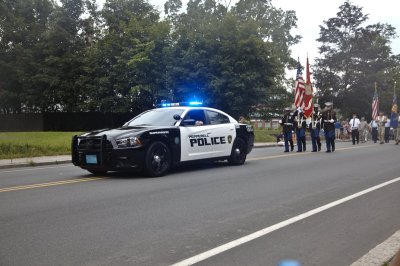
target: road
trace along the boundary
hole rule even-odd
[[[180,262],[195,262],[199,265],[277,265],[280,260],[289,258],[299,260],[303,265],[349,265],[395,232],[400,229],[400,182],[399,145],[366,143],[354,146],[348,143],[338,143],[336,153],[283,153],[283,147],[254,149],[243,166],[229,166],[225,163],[184,166],[161,178],[146,178],[136,174],[111,174],[104,176],[95,176],[71,165],[48,166],[0,170],[0,265],[170,265]],[[254,239],[242,238],[258,232]]]

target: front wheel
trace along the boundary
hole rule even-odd
[[[163,176],[170,169],[171,163],[171,153],[167,145],[162,142],[157,141],[151,144],[148,148],[146,152],[145,159],[145,171],[148,176],[155,177]]]
[[[100,175],[100,176],[108,174],[107,173],[107,171],[105,170],[86,170],[88,171],[94,175]]]
[[[246,161],[247,153],[247,147],[246,143],[243,139],[239,138],[237,138],[234,142],[230,157],[228,158],[228,162],[232,165],[242,165]]]

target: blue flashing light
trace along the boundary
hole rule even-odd
[[[188,105],[193,106],[200,106],[204,103],[196,101],[192,101],[188,103],[190,104]]]
[[[191,101],[189,102],[184,102],[172,103],[168,103],[164,102],[160,104],[157,104],[156,107],[160,108],[168,107],[185,106],[202,106],[203,104],[202,102],[196,101]]]

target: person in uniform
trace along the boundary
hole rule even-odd
[[[306,139],[305,135],[307,126],[306,120],[302,111],[298,109],[297,112],[298,115],[297,116],[294,122],[294,128],[296,133],[297,145],[297,152],[301,152],[306,151]]]
[[[359,144],[359,128],[360,120],[357,118],[356,114],[353,114],[353,118],[351,120],[350,118],[349,124],[351,128],[351,132],[352,142],[354,146],[355,144],[357,139],[357,144]]]
[[[280,124],[283,128],[282,132],[284,137],[285,148],[284,152],[289,152],[289,145],[290,143],[290,148],[292,152],[294,148],[294,146],[292,138],[292,133],[294,121],[297,114],[297,110],[292,114],[290,113],[291,109],[288,107],[284,109],[284,114],[282,118],[279,122]]]
[[[359,132],[361,137],[361,142],[364,143],[367,141],[369,129],[369,126],[364,117],[362,117],[359,125],[358,126]]]
[[[333,111],[331,102],[327,102],[326,104],[325,102],[325,108],[322,114],[322,119],[321,117],[322,124],[323,130],[324,128],[324,133],[326,141],[326,146],[327,150],[326,151],[327,153],[334,152],[335,150],[335,128],[334,124],[336,121],[336,113]]]
[[[309,125],[309,130],[311,138],[312,144],[312,152],[316,152],[321,150],[321,143],[319,133],[320,133],[321,125],[320,121],[321,119],[321,114],[319,111],[319,104],[314,104],[314,106],[313,113],[311,117],[311,121]]]
[[[379,111],[379,116],[376,117],[376,121],[378,125],[378,132],[380,143],[380,144],[384,144],[385,130],[385,125],[387,121],[387,118],[382,111],[380,113]]]

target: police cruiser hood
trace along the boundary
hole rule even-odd
[[[89,137],[94,136],[101,136],[105,135],[109,138],[107,139],[113,138],[117,138],[115,139],[126,137],[128,137],[141,134],[142,133],[148,131],[160,129],[160,127],[158,126],[142,126],[144,127],[138,126],[134,126],[136,127],[122,127],[114,129],[105,129],[97,130],[80,135]]]

